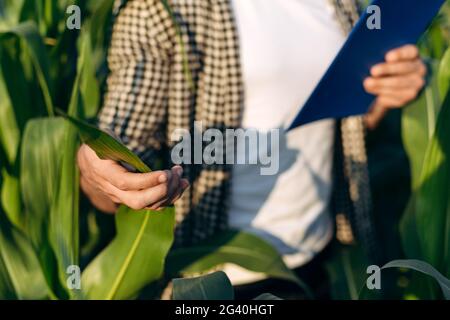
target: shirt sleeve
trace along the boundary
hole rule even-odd
[[[156,1],[130,1],[121,9],[114,22],[108,57],[109,74],[103,107],[99,115],[99,126],[104,130],[111,132],[146,163],[152,165],[158,156],[165,143],[165,127],[167,112],[167,99],[170,77],[172,44],[170,35],[172,26],[170,18],[161,3]]]

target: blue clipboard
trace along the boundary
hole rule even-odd
[[[367,112],[375,97],[364,90],[363,82],[370,74],[371,67],[385,60],[385,54],[392,49],[408,44],[416,44],[446,0],[374,0],[371,5],[377,5],[381,10],[381,29],[368,29],[367,20],[374,14],[366,11],[356,25],[344,45],[327,71],[309,98],[287,130],[318,120],[330,118],[341,118],[354,115],[360,115]]]

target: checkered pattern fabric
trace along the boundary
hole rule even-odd
[[[177,141],[172,141],[171,136],[175,129],[186,129],[193,133],[195,120],[203,122],[204,129],[211,127],[223,130],[240,126],[244,96],[239,53],[239,43],[230,0],[185,0],[169,1],[171,9],[167,10],[162,0],[117,0],[115,7],[115,18],[108,60],[110,71],[104,105],[99,117],[100,127],[110,130],[153,168],[162,160],[165,167],[170,165],[170,151]],[[204,165],[185,165],[185,174],[192,186],[176,204],[178,225],[176,245],[189,245],[205,238],[227,227],[227,204],[231,175],[231,167],[227,165]],[[358,6],[354,0],[332,0],[337,18],[341,23],[344,31],[348,32],[358,17]],[[190,86],[189,77],[194,81],[195,89]],[[358,127],[360,137],[364,137],[362,129]]]

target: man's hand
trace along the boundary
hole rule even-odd
[[[148,209],[157,210],[165,207],[171,205],[180,198],[184,191],[188,188],[189,184],[187,180],[181,178],[183,171],[180,166],[175,166],[172,170],[152,172],[143,174],[130,172],[116,162],[108,160],[101,160],[89,146],[83,144],[78,153],[77,160],[81,175],[81,186],[83,190],[97,208],[108,213],[115,213],[118,204],[123,204],[135,210]]]
[[[425,85],[425,77],[427,73],[427,69],[420,57],[418,48],[413,45],[407,45],[402,47],[395,49],[387,53],[385,62],[374,66],[371,70],[371,76],[364,81],[364,87],[367,92],[377,96],[377,98],[366,117],[366,123],[369,128],[375,128],[385,115],[389,109],[402,107],[414,100]]]

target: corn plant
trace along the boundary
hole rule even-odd
[[[450,79],[448,72],[450,68],[450,49],[444,56],[435,78],[425,90],[423,95],[417,102],[404,112],[403,120],[404,142],[411,161],[412,185],[412,196],[401,225],[401,231],[405,253],[408,257],[422,260],[431,264],[445,276],[450,277],[450,170],[449,166],[450,146],[448,137],[450,114],[450,93],[449,89]],[[436,295],[432,286],[416,294],[420,296],[431,297]]]

